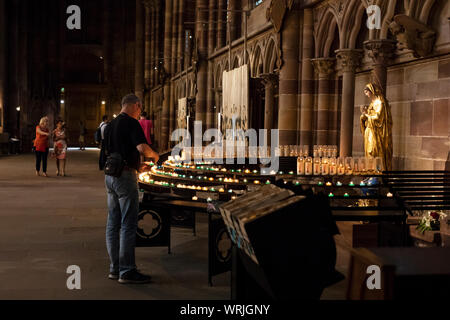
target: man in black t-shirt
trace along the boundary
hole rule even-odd
[[[106,233],[107,250],[111,261],[109,279],[118,279],[119,283],[146,283],[150,282],[150,276],[144,275],[137,271],[135,261],[135,242],[139,205],[137,178],[137,172],[140,166],[140,159],[141,155],[148,158],[152,158],[156,163],[159,159],[158,154],[149,147],[141,126],[137,120],[142,111],[142,106],[138,97],[133,94],[123,97],[121,113],[107,125],[104,132],[105,144],[109,154],[119,152],[126,163],[123,172],[119,178],[107,175],[105,176],[108,204],[108,215]]]

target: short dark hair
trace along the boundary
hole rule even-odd
[[[145,111],[141,113],[141,116],[147,118],[147,111],[146,113]]]
[[[129,94],[125,96],[124,96],[121,103],[122,107],[129,104],[135,104],[139,102],[139,103],[141,102],[139,98],[134,94]]]
[[[104,121],[108,120],[108,115],[105,115],[102,117],[102,121]]]

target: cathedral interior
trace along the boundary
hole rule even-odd
[[[130,93],[136,93],[154,127],[152,148],[160,154],[168,154],[177,143],[171,139],[172,132],[181,126],[192,128],[194,121],[201,121],[203,130],[223,127],[222,117],[227,111],[224,101],[232,101],[234,93],[223,78],[233,71],[245,67],[248,77],[241,91],[247,94],[245,129],[278,129],[279,146],[309,146],[309,152],[315,145],[336,146],[340,157],[365,157],[365,132],[361,128],[361,111],[371,103],[365,93],[368,84],[374,84],[391,108],[392,171],[438,174],[439,178],[424,178],[417,183],[442,181],[443,210],[448,210],[448,176],[442,173],[450,169],[450,1],[444,0],[130,0],[0,0],[0,171],[2,156],[12,152],[26,155],[32,151],[36,125],[46,115],[52,131],[58,118],[67,124],[67,140],[69,147],[77,147],[81,121],[87,129],[86,146],[95,147],[94,134],[105,114],[112,120],[121,112],[121,98]],[[71,13],[67,8],[74,5],[80,8],[81,28],[69,28]],[[361,229],[349,227],[354,237],[362,230],[373,230],[361,223]],[[152,177],[140,176],[143,182],[154,181]],[[175,175],[169,163],[163,167]],[[174,188],[167,179],[167,186]]]

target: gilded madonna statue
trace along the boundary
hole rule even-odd
[[[392,136],[392,119],[390,107],[388,103],[381,92],[380,88],[375,83],[370,83],[365,86],[364,91],[365,95],[371,99],[370,105],[361,108],[361,118],[360,116],[361,129],[364,139],[365,157],[381,157],[383,165],[383,170],[392,170],[392,157],[393,153]]]

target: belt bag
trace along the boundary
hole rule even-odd
[[[121,175],[126,164],[126,163],[123,159],[120,153],[114,152],[107,156],[107,157],[104,169],[105,174],[111,176],[119,178]]]

